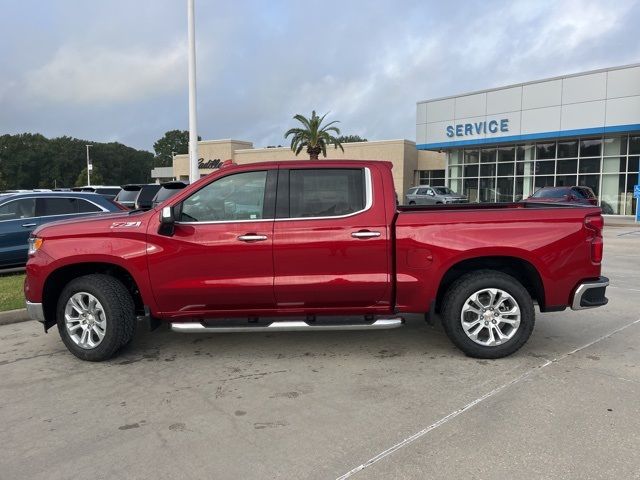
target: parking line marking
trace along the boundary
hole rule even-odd
[[[337,480],[344,480],[367,468],[400,449],[412,443],[433,430],[439,427],[482,402],[511,386],[516,384],[538,371],[554,363],[557,363],[562,360],[601,341],[606,339],[640,322],[640,318],[613,331],[554,359],[548,360],[542,364],[530,369],[514,379],[496,388],[472,401],[459,409],[452,412],[434,423],[387,449],[381,452],[364,463],[354,468],[336,479]]]

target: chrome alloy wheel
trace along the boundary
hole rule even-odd
[[[107,321],[105,312],[103,307],[96,297],[91,294],[84,292],[78,292],[70,297],[65,307],[65,324],[67,332],[72,341],[83,349],[92,349],[98,346],[105,337]]]
[[[514,336],[520,325],[521,315],[520,308],[513,296],[503,290],[495,288],[486,288],[473,293],[464,303],[461,312],[461,324],[467,336],[476,343],[485,346],[495,346],[503,344]]]

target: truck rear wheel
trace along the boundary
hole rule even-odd
[[[469,357],[494,359],[510,355],[523,346],[531,335],[535,322],[535,315],[533,301],[527,290],[514,278],[501,272],[490,270],[481,270],[463,276],[452,284],[444,296],[442,309],[443,325],[446,333],[453,343]]]
[[[111,358],[119,349],[133,338],[136,325],[135,307],[131,295],[122,283],[111,276],[99,274],[93,274],[74,279],[64,288],[57,305],[57,325],[61,338],[71,353],[82,360],[93,361],[102,361]]]

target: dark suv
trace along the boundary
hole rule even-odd
[[[112,212],[122,212],[121,208],[112,201],[98,194],[81,192],[32,192],[26,193],[7,194],[0,196],[0,268],[24,265],[27,261],[28,239],[31,232],[38,226],[49,222],[93,214]]]
[[[598,202],[597,198],[591,188],[584,186],[573,186],[571,187],[543,187],[536,191],[532,196],[528,197],[525,201],[540,202],[552,202],[559,203],[563,202],[568,203],[578,203],[597,206]]]

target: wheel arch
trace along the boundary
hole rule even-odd
[[[436,296],[436,309],[439,309],[443,298],[446,292],[455,281],[462,276],[468,273],[479,270],[493,270],[501,272],[511,276],[520,282],[529,293],[534,301],[538,303],[541,311],[545,311],[545,295],[544,286],[541,275],[533,264],[526,260],[518,257],[508,256],[482,256],[462,260],[450,266],[441,279]]]
[[[45,329],[51,328],[56,322],[56,310],[58,299],[64,288],[71,280],[86,275],[98,273],[108,275],[117,279],[125,286],[131,295],[134,301],[135,309],[137,315],[145,315],[145,305],[137,282],[132,274],[125,268],[117,264],[105,262],[86,262],[62,266],[50,273],[44,283],[42,301],[45,320]]]

